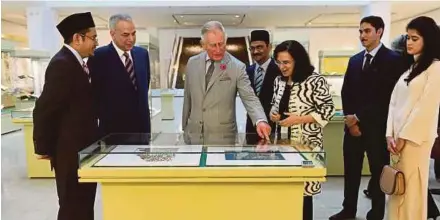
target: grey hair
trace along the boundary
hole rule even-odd
[[[202,27],[201,32],[201,40],[204,41],[205,35],[207,33],[214,30],[218,30],[222,32],[224,35],[225,40],[226,42],[227,36],[225,30],[221,22],[217,21],[208,21],[210,22],[206,22]]]
[[[114,30],[116,26],[116,24],[120,21],[132,21],[132,17],[130,15],[126,14],[114,14],[116,15],[112,15],[109,19],[109,28],[110,30]]]

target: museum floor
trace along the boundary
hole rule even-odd
[[[8,220],[55,220],[57,213],[57,197],[54,179],[27,179],[26,174],[25,165],[24,139],[22,130],[13,133],[2,135],[1,144],[1,172],[2,176],[1,185],[1,219]],[[323,193],[314,197],[314,220],[325,220],[331,215],[340,210],[343,197],[343,177],[330,177],[327,182],[323,184]],[[160,125],[152,125],[159,126],[163,132],[171,132],[180,129],[182,99],[177,97],[174,101],[175,116],[174,120],[163,121]],[[358,211],[358,219],[365,219],[365,216],[370,206],[370,200],[366,199],[360,191]],[[238,101],[237,106],[239,130],[243,132],[245,120],[243,105]],[[102,220],[100,192],[98,187],[95,212],[96,220]],[[433,171],[431,166],[431,171],[430,186],[436,188],[440,188],[440,183],[437,183],[433,177]],[[362,180],[361,190],[365,188],[369,178],[365,176]],[[153,98],[153,106],[160,106],[160,100],[157,98]],[[434,196],[438,205],[440,202],[440,196]]]

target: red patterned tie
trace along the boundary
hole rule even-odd
[[[130,58],[128,53],[126,52],[124,52],[125,60],[125,67],[132,83],[133,84],[135,89],[137,89],[136,83],[136,79],[134,70],[134,66],[132,60]]]

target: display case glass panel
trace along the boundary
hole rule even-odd
[[[33,112],[33,108],[26,108],[28,109],[13,110],[11,111],[11,115],[12,119],[32,119]]]
[[[111,134],[97,141],[79,153],[80,162],[82,165],[86,164],[92,167],[100,168],[105,167],[231,167],[254,166],[272,166],[313,167],[325,168],[325,152],[321,149],[314,146],[306,140],[301,142],[296,142],[286,139],[272,139],[269,141],[261,141],[258,143],[251,143],[249,140],[257,134],[237,134],[233,133],[229,134],[210,134],[209,138],[205,137],[208,135],[194,134],[189,135],[181,133],[154,133],[152,134]]]

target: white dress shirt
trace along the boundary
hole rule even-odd
[[[211,60],[209,56],[209,55],[206,56],[205,67],[205,74],[207,74],[207,72],[211,64],[210,60],[211,62]]]
[[[126,56],[125,58],[124,53],[125,51],[121,50],[112,40],[112,43],[118,54],[118,55],[122,62],[125,67]],[[128,53],[129,57],[131,60],[134,66],[134,64],[133,59],[130,51],[126,51]]]
[[[77,51],[69,45],[68,44],[64,44],[64,46],[70,50],[74,55],[77,59],[81,66],[82,68],[84,64],[84,60],[83,59],[78,52],[79,51]]]
[[[371,51],[369,52],[365,50],[363,63],[362,68],[365,65],[366,57],[367,54],[370,54],[372,57],[370,61],[370,65],[371,63],[375,57],[377,53],[382,46],[384,44],[380,43],[378,46]]]
[[[260,66],[257,62],[256,65],[254,73],[254,76],[256,76],[257,73],[259,68],[261,67],[263,70],[262,75],[263,73],[263,80],[267,71],[267,69],[272,59],[273,58],[270,58],[266,61],[261,65]],[[253,78],[255,79],[255,77]]]

